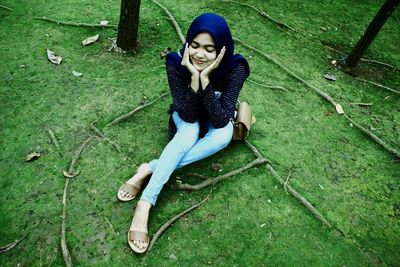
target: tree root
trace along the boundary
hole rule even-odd
[[[246,165],[242,167],[225,174],[215,177],[208,177],[197,174],[192,174],[192,175],[207,179],[207,180],[195,185],[187,184],[176,184],[170,187],[174,188],[172,189],[185,190],[194,191],[204,189],[204,188],[212,185],[213,186],[218,183],[231,177],[247,170],[253,167],[264,164],[269,162],[268,160],[262,157],[261,158],[257,158],[251,162]]]
[[[0,8],[2,8],[9,11],[13,11],[14,10],[6,6],[2,5],[0,5]]]
[[[0,254],[5,253],[9,251],[19,244],[28,234],[23,235],[20,239],[19,239],[14,242],[1,247],[0,248]]]
[[[289,191],[289,193],[303,204],[311,213],[325,225],[331,228],[333,227],[318,210],[305,198],[295,190],[292,188],[290,184],[286,183],[284,179],[279,175],[269,163],[268,164],[267,162],[266,167],[269,171],[284,188]],[[249,149],[256,157],[260,156],[264,158],[255,146],[253,145],[246,139],[245,142],[246,145]]]
[[[40,20],[56,23],[60,25],[75,26],[80,27],[99,28],[111,28],[116,29],[119,27],[116,25],[108,25],[94,24],[82,23],[76,22],[72,22],[62,21],[50,18],[44,16],[42,17],[35,17],[35,19]]]
[[[169,94],[167,93],[163,93],[157,98],[148,103],[141,105],[137,107],[131,111],[115,119],[111,122],[106,125],[105,127],[111,126],[121,122],[121,121],[125,120],[129,117],[133,115],[142,109],[151,105],[155,102],[162,98],[163,97],[164,97]]]
[[[60,145],[59,144],[59,143],[56,138],[52,130],[50,129],[47,130],[47,131],[52,141],[52,142],[55,146],[59,155],[62,156],[62,150]]]
[[[71,161],[70,167],[69,167],[68,171],[64,171],[63,173],[65,178],[73,178],[79,175],[80,171],[75,171],[75,167],[76,163],[80,156],[85,146],[92,140],[93,136],[91,136],[85,140],[76,151]]]
[[[62,217],[61,240],[61,247],[64,260],[67,267],[71,267],[73,266],[72,261],[69,250],[68,249],[66,241],[65,234],[66,222],[65,224],[66,216],[66,211],[67,193],[68,187],[70,179],[71,178],[66,178],[65,180],[65,184],[62,202],[63,207],[62,212]]]
[[[400,68],[387,63],[375,60],[370,59],[360,58],[361,61],[375,64],[384,66],[385,67],[395,70],[400,70]],[[345,55],[347,54],[337,49],[326,44],[323,46],[325,47],[340,54]]]
[[[95,122],[92,122],[90,125],[90,127],[97,135],[105,140],[111,144],[119,153],[123,153],[121,149],[120,145],[110,139],[104,134],[95,126]]]
[[[150,242],[149,247],[147,251],[150,251],[156,242],[165,230],[172,225],[172,224],[183,216],[197,208],[209,199],[210,195],[211,197],[212,189],[211,191],[207,196],[207,197],[200,202],[187,209],[170,219],[163,225],[162,225],[153,237]]]
[[[157,1],[155,0],[151,0],[156,4],[160,7],[160,8],[164,10],[164,11],[168,16],[172,23],[180,39],[183,44],[187,41],[186,40],[181,30],[181,28],[174,17],[173,16],[169,11],[167,8],[162,5]]]
[[[293,31],[295,32],[297,31],[293,28],[284,23],[273,18],[265,12],[264,11],[253,6],[249,4],[237,2],[238,1],[226,0],[222,0],[222,2],[234,3],[235,4],[248,7],[254,10],[260,15],[263,17],[264,17],[271,21],[280,27],[282,27]]]
[[[367,80],[361,78],[355,77],[355,79],[362,82],[371,84],[376,86],[390,91],[399,95],[400,95],[400,91],[398,91],[389,87],[383,85]]]
[[[337,109],[339,104],[331,96],[312,85],[296,74],[281,63],[276,60],[269,55],[262,51],[234,37],[234,40],[246,47],[258,53],[280,67],[291,76],[304,84],[315,91],[323,98],[329,102]],[[385,143],[375,135],[371,132],[366,129],[359,124],[354,122],[352,119],[343,112],[344,117],[348,119],[355,126],[370,137],[384,148],[393,154],[400,159],[400,153]]]
[[[290,91],[290,90],[278,85],[268,85],[262,84],[253,80],[249,78],[246,80],[248,81],[259,86],[270,89],[277,89],[285,91]]]

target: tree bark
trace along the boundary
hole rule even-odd
[[[118,28],[117,45],[119,47],[123,50],[128,51],[134,50],[137,46],[137,39],[139,22],[140,0],[121,0],[121,4],[120,19]]]
[[[364,34],[353,49],[349,55],[346,60],[346,68],[352,69],[356,67],[361,57],[365,52],[376,36],[387,19],[399,4],[400,0],[387,0],[383,5],[368,27]]]

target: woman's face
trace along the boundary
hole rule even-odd
[[[189,57],[191,62],[197,71],[202,71],[215,61],[217,54],[216,48],[212,37],[209,33],[205,32],[199,34],[194,38],[189,47]]]

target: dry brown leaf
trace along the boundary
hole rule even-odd
[[[215,171],[219,171],[218,172],[222,171],[223,167],[222,164],[216,163],[212,163],[212,164],[211,168]]]
[[[89,45],[95,42],[99,39],[99,34],[96,35],[91,37],[89,37],[82,41],[82,45],[85,46]]]
[[[256,122],[256,118],[253,114],[252,117],[251,124],[254,124]]]
[[[69,178],[73,178],[80,174],[80,171],[74,173],[70,173],[66,171],[63,171],[63,173],[64,177]]]
[[[337,105],[336,103],[335,109],[336,107],[336,111],[340,114],[344,114],[344,111],[342,105],[338,103]]]
[[[31,161],[36,159],[40,157],[42,155],[38,152],[34,151],[32,152],[27,155],[26,156],[26,161]]]
[[[81,77],[83,74],[74,70],[72,72],[73,76],[77,77]]]
[[[62,59],[63,58],[52,51],[48,49],[47,50],[47,56],[50,62],[52,62],[54,64],[59,65],[61,63]]]

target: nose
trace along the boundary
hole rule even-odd
[[[196,57],[199,59],[201,59],[205,57],[205,55],[204,51],[201,50],[203,49],[199,49],[196,54]]]

